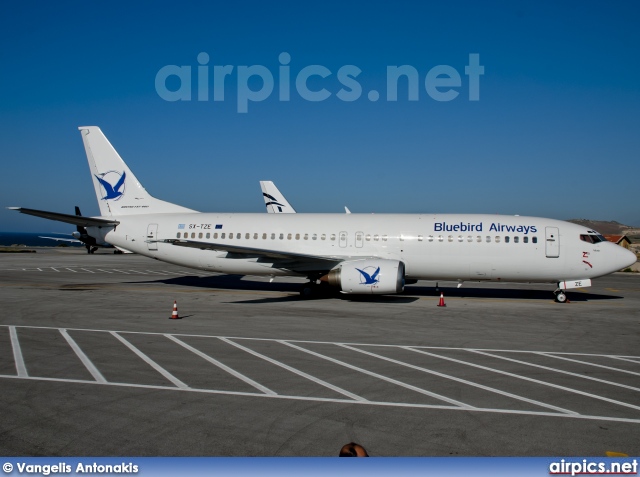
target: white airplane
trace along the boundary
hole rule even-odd
[[[348,294],[395,294],[403,291],[406,280],[438,280],[557,283],[556,299],[563,303],[567,298],[563,290],[591,286],[591,279],[612,273],[636,263],[636,255],[604,239],[603,235],[579,225],[552,219],[518,216],[472,214],[288,214],[202,213],[154,198],[147,192],[98,127],[88,126],[80,128],[101,213],[100,217],[85,217],[13,207],[20,212],[83,226],[95,239],[156,259],[196,269],[233,274],[265,276],[301,276],[310,279],[301,292],[303,296],[312,295],[316,286],[326,283]]]
[[[275,185],[272,181],[260,181],[260,184],[268,214],[269,213],[296,213],[295,209],[291,206],[284,196]],[[345,213],[350,214],[351,212],[345,205]]]

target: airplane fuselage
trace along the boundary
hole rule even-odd
[[[299,266],[293,273],[286,260],[241,256],[223,251],[182,248],[162,241],[176,239],[255,248],[320,256],[335,256],[345,260],[372,257],[402,261],[406,268],[405,277],[411,279],[542,282],[593,278],[619,270],[628,260],[624,250],[613,243],[585,241],[580,237],[594,233],[579,225],[552,219],[518,216],[453,214],[276,214],[192,213],[119,216],[120,224],[114,228],[92,228],[90,232],[113,244],[152,258],[199,269],[237,274],[277,276],[282,275],[306,275]]]

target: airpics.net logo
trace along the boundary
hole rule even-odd
[[[264,101],[277,94],[277,101],[288,102],[295,93],[303,100],[311,102],[322,102],[334,96],[346,103],[360,100],[364,93],[364,87],[358,79],[362,71],[357,65],[343,65],[335,72],[322,65],[310,65],[293,69],[291,55],[286,52],[279,53],[277,75],[264,65],[211,65],[209,53],[202,52],[197,55],[197,65],[165,65],[155,75],[155,89],[160,98],[166,101],[205,101],[223,102],[235,93],[238,113],[248,113],[249,104]],[[425,96],[439,102],[454,101],[467,88],[469,101],[480,101],[480,78],[484,73],[484,67],[480,63],[480,54],[470,54],[463,74],[450,65],[437,65],[425,71],[410,65],[392,65],[386,67],[386,102],[394,102],[401,98],[410,101],[418,101]],[[384,99],[378,89],[369,89],[366,94],[367,100],[374,102]],[[338,91],[330,91],[331,86],[336,86],[336,78]]]

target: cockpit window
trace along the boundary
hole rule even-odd
[[[582,234],[580,235],[580,239],[588,243],[597,243],[601,242],[606,241],[606,238],[599,234],[595,232],[589,231],[589,234]]]

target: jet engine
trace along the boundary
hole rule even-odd
[[[401,261],[385,259],[366,259],[343,262],[329,272],[323,279],[331,285],[339,287],[342,293],[349,294],[392,294],[401,293],[404,288],[405,265]]]

